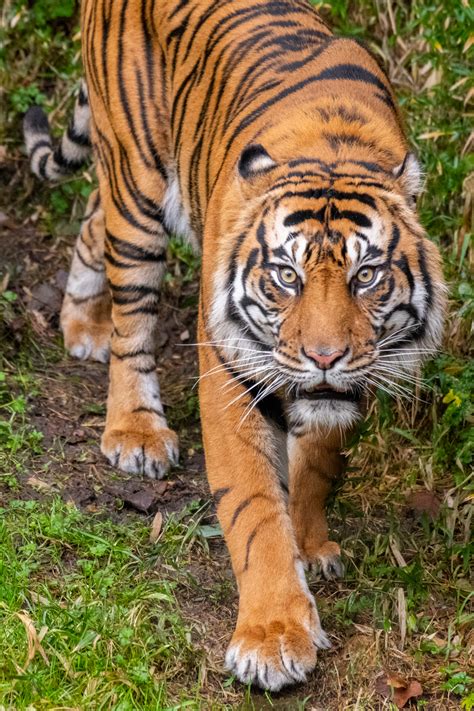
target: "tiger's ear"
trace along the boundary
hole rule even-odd
[[[238,163],[238,172],[241,177],[248,181],[267,173],[274,168],[277,164],[271,157],[262,145],[258,144],[250,144],[241,153]]]
[[[414,153],[408,152],[405,157],[402,163],[393,170],[394,177],[401,186],[408,199],[415,202],[423,187],[423,176],[421,167]]]

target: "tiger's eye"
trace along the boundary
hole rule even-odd
[[[370,283],[375,279],[376,269],[372,267],[362,267],[358,272],[356,276],[357,281],[361,284],[366,285]]]
[[[288,267],[279,267],[279,275],[282,282],[286,285],[294,285],[298,278],[296,272],[292,268]]]

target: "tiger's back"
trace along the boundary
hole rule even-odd
[[[311,154],[316,143],[322,159],[329,163],[340,157],[345,137],[337,132],[353,124],[351,154],[367,157],[367,148],[389,170],[403,161],[407,147],[391,87],[375,59],[353,39],[335,38],[305,0],[254,1],[236,0],[225,2],[155,3],[153,15],[145,3],[83,3],[84,57],[90,92],[96,91],[92,103],[96,108],[95,129],[105,136],[110,129],[133,156],[131,170],[146,175],[145,184],[155,170],[171,185],[176,180],[189,225],[202,237],[204,218],[210,195],[231,180],[236,161],[245,146],[265,136],[278,161]],[[100,42],[87,34],[89,27],[106,39]],[[318,144],[320,133],[327,133],[326,146]],[[143,50],[137,57],[137,48],[155,46],[158,51]],[[171,227],[176,210],[169,210]],[[185,221],[179,213],[181,230]],[[353,143],[360,141],[359,152]]]

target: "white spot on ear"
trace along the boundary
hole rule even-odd
[[[264,173],[277,165],[265,149],[264,147],[259,144],[251,144],[243,150],[238,163],[238,169],[240,176],[247,180],[250,180],[260,174]]]
[[[404,191],[408,197],[416,197],[421,191],[423,187],[423,175],[421,167],[417,159],[413,153],[410,152],[406,154],[403,162],[394,169],[393,173],[395,178],[399,181],[402,186]]]
[[[253,173],[257,173],[262,172],[271,168],[275,166],[276,164],[271,157],[267,154],[268,155],[262,155],[257,157],[252,161],[251,170]]]

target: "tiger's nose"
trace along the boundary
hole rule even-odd
[[[324,350],[319,351],[313,350],[308,350],[304,350],[306,356],[312,359],[321,370],[327,370],[331,368],[345,353],[345,351],[339,350],[332,351]]]

